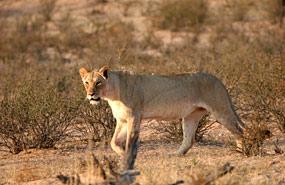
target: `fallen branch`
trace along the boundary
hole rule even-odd
[[[211,172],[206,175],[205,178],[207,183],[205,184],[207,184],[214,181],[219,178],[225,175],[230,172],[234,169],[234,166],[231,166],[229,162],[228,162],[225,164],[214,173],[211,173]]]
[[[229,162],[228,162],[220,168],[217,169],[217,171],[206,173],[208,174],[204,174],[192,175],[191,178],[191,183],[189,184],[195,185],[208,185],[210,184],[219,178],[225,175],[230,172],[234,169],[234,166],[231,166]],[[174,183],[170,185],[175,185],[182,184],[185,182],[182,180],[180,180],[175,183]],[[189,182],[187,183],[188,185],[189,183]]]
[[[214,172],[210,172],[205,175],[201,174],[197,176],[191,176],[192,180],[192,184],[195,185],[208,185],[212,182],[225,175],[233,170],[234,169],[233,165],[232,167],[228,161],[227,163],[220,168],[216,169],[218,170]]]
[[[139,135],[139,132],[133,132],[131,141],[126,148],[125,153],[121,162],[121,173],[116,172],[110,162],[105,156],[104,158],[107,163],[105,170],[103,164],[99,162],[95,155],[91,153],[87,168],[87,173],[83,174],[77,174],[76,176],[70,177],[62,175],[58,175],[57,177],[61,182],[65,184],[78,185],[90,185],[94,184],[98,185],[103,184],[101,185],[114,184],[131,184],[135,180],[135,176],[139,175],[141,173],[138,171],[132,170],[133,168],[137,153],[137,143]]]
[[[113,168],[110,161],[105,157],[103,158],[106,160],[107,164],[105,168],[103,164],[99,162],[95,155],[91,153],[90,158],[88,162],[87,172],[84,174],[77,174],[74,176],[68,177],[70,176],[58,175],[57,177],[63,184],[78,185],[90,185],[94,184],[99,185],[130,184],[135,180],[135,176],[139,175],[140,173],[139,171],[131,170],[126,171],[123,173],[117,173]]]
[[[274,148],[275,146],[274,150],[276,154],[283,154],[284,152],[279,146],[279,139],[277,139],[275,143],[274,141]]]

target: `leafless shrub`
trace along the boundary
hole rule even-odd
[[[182,125],[182,120],[179,120],[175,121],[169,121],[171,122],[163,121],[157,121],[158,125],[159,126],[152,126],[156,131],[158,133],[167,134],[163,136],[166,138],[165,139],[178,142],[181,141],[182,141],[183,137],[182,138],[183,134]]]
[[[56,143],[60,141],[66,136],[69,129],[72,124],[72,121],[76,115],[78,104],[76,101],[71,101],[71,97],[69,98],[65,93],[60,91],[59,87],[63,85],[60,80],[54,83],[38,76],[33,76],[16,84],[13,78],[13,87],[11,84],[6,86],[4,98],[0,103],[0,139],[1,145],[9,149],[10,152],[16,154],[26,149],[33,148],[49,148],[54,147]]]
[[[265,140],[271,137],[272,135],[268,128],[267,128],[266,124],[262,124],[257,115],[256,120],[257,121],[253,121],[251,125],[247,125],[247,129],[245,130],[244,137],[242,140],[243,148],[243,153],[247,156],[252,156],[261,155],[261,157],[264,153],[263,148],[264,139]]]
[[[204,115],[202,119],[199,122],[199,123],[196,133],[195,137],[195,141],[199,142],[203,140],[203,137],[213,124],[217,122],[215,121],[213,121],[209,119],[209,114],[205,114],[207,115]]]
[[[284,63],[284,54],[280,54],[273,57],[268,58],[268,56],[261,56],[258,61],[258,65],[252,66],[248,69],[250,74],[246,73],[249,75],[248,78],[249,80],[243,83],[244,88],[247,92],[246,97],[242,97],[247,100],[245,106],[250,110],[254,110],[256,114],[258,114],[260,120],[269,123],[275,123],[283,134],[285,129],[284,107],[284,78],[284,71],[282,63]],[[254,115],[253,118],[257,118]]]
[[[116,121],[112,114],[112,113],[111,109],[107,103],[108,102],[100,102],[99,105],[93,106],[88,103],[87,101],[82,103],[78,110],[78,116],[82,119],[81,123],[77,124],[76,128],[78,129],[83,136],[86,136],[86,139],[91,139],[95,142],[110,141],[114,132],[116,125]]]
[[[168,140],[170,140],[178,142],[182,141],[183,137],[182,123],[182,119],[177,121],[166,122],[158,121],[158,128],[157,126],[153,126],[153,127],[157,132],[158,133],[165,133],[165,135],[164,137]],[[195,136],[195,141],[200,142],[198,141],[202,141],[204,135],[215,122],[211,122],[209,119],[209,114],[206,114],[199,122],[197,130]]]

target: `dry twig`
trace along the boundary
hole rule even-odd
[[[140,174],[139,171],[130,170],[126,171],[123,173],[117,173],[114,169],[109,160],[105,157],[104,158],[108,165],[104,165],[102,162],[100,163],[94,154],[91,154],[88,162],[88,166],[87,173],[85,174],[77,174],[74,176],[68,177],[70,176],[58,175],[57,177],[63,184],[78,185],[89,185],[94,184],[98,185],[119,184],[130,184],[134,181],[134,177]],[[105,168],[103,167],[106,166]]]
[[[192,175],[191,178],[191,184],[194,185],[208,185],[210,184],[219,178],[225,175],[230,172],[234,169],[234,166],[231,166],[229,162],[228,162],[221,167],[216,170],[218,171],[211,172],[204,174]],[[181,180],[174,183],[170,185],[172,185],[183,184],[184,182],[185,181]]]

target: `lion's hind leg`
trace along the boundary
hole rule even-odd
[[[190,148],[191,148],[195,141],[195,135],[199,122],[199,121],[207,111],[205,109],[201,108],[196,108],[191,114],[184,118],[183,119],[182,125],[183,133],[183,139],[182,144],[180,148],[177,152],[177,155],[182,156],[180,155],[185,155]]]

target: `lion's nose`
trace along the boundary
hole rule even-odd
[[[95,95],[95,93],[89,93],[89,97],[90,95],[91,97]]]

